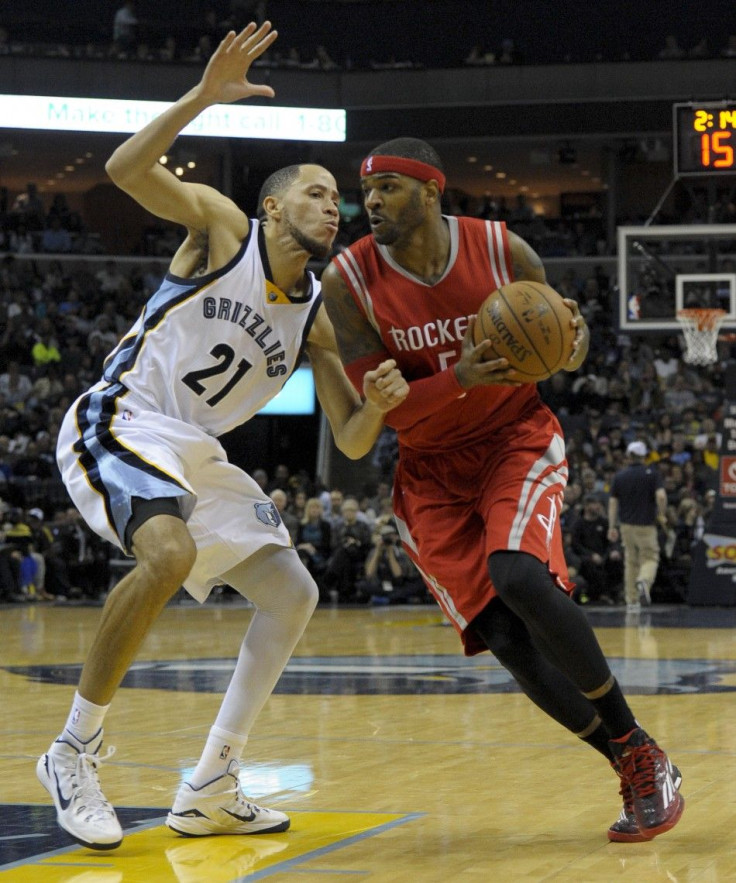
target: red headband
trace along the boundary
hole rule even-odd
[[[388,155],[369,155],[363,162],[361,166],[361,177],[382,172],[393,172],[411,177],[425,182],[431,180],[437,181],[440,193],[444,191],[446,179],[445,175],[435,166],[419,161],[407,158]]]

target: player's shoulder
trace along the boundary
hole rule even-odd
[[[450,222],[456,222],[460,240],[480,240],[485,241],[490,238],[495,240],[499,238],[503,239],[504,237],[510,240],[510,231],[508,231],[504,222],[464,216],[451,216]]]
[[[370,253],[377,253],[377,248],[373,234],[366,234],[353,242],[335,257],[339,258],[341,254],[349,253],[356,256],[361,256]]]
[[[248,232],[249,223],[247,215],[232,199],[215,188],[208,185],[189,181],[187,185],[200,203],[204,210],[205,215],[212,225],[235,228],[242,237]]]

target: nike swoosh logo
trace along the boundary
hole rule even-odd
[[[54,777],[56,781],[56,788],[62,810],[66,810],[69,806],[73,797],[65,798],[62,792],[56,771],[54,769]],[[47,762],[48,765],[48,759]]]
[[[226,813],[239,820],[245,822],[251,822],[255,820],[256,816],[255,812],[251,810],[250,815],[246,816],[231,812],[226,809],[225,810]]]

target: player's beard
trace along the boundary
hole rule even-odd
[[[332,247],[332,243],[326,244],[310,237],[292,223],[287,216],[285,219],[288,233],[298,245],[313,257],[321,259],[325,259],[330,255]]]
[[[400,210],[395,220],[391,220],[387,218],[382,218],[382,226],[380,230],[373,230],[373,235],[377,243],[382,245],[391,246],[409,239],[414,230],[418,228],[426,220],[426,215],[421,203],[420,192],[418,187],[412,194],[410,199]]]

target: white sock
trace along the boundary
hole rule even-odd
[[[87,744],[99,731],[102,727],[104,718],[110,706],[99,706],[81,697],[76,691],[65,727],[73,737],[83,744]]]
[[[230,732],[214,725],[210,730],[208,738],[199,761],[192,775],[189,779],[189,784],[195,788],[200,788],[225,774],[231,761],[240,759],[244,750],[248,737]]]

